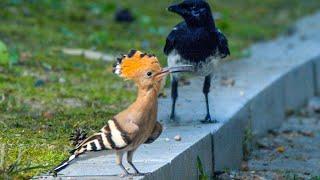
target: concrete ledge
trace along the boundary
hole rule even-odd
[[[239,168],[243,155],[242,148],[245,129],[249,129],[256,136],[262,135],[271,129],[279,127],[284,119],[287,110],[293,110],[301,106],[312,96],[316,93],[320,94],[320,36],[320,21],[320,13],[312,16],[305,18],[298,22],[296,26],[297,32],[289,37],[281,37],[269,42],[257,44],[250,48],[251,56],[244,59],[226,63],[220,67],[216,73],[218,77],[210,94],[211,112],[219,120],[219,124],[201,125],[198,121],[205,116],[205,109],[204,98],[201,92],[202,82],[200,78],[192,79],[190,86],[184,86],[179,89],[180,95],[177,104],[177,114],[180,120],[174,123],[168,121],[171,101],[169,97],[159,101],[159,118],[166,128],[160,138],[151,145],[143,145],[137,152],[133,161],[142,172],[151,172],[146,177],[135,177],[135,179],[198,179],[198,170],[196,164],[196,159],[199,155],[207,175],[211,176],[214,171]],[[114,156],[107,156],[102,154],[102,156],[90,158],[83,157],[64,170],[60,178],[69,178],[100,177],[112,179],[118,178],[115,174],[120,174],[122,170],[114,165]],[[234,79],[236,83],[231,87],[222,86],[219,82],[222,76]],[[172,140],[175,135],[182,136],[182,141]]]
[[[318,95],[320,95],[320,59],[319,61],[320,57],[320,56],[318,57],[316,57],[313,61],[314,72],[315,88],[315,93]]]
[[[298,108],[305,104],[310,97],[314,96],[315,92],[315,86],[316,86],[314,78],[314,65],[312,60],[310,59],[311,60],[295,68],[287,74],[286,73],[285,82],[285,106],[286,110],[293,110]]]
[[[285,84],[284,85],[285,78],[279,78],[279,79],[271,83],[268,87],[264,89],[255,97],[250,101],[250,113],[251,127],[254,135],[260,135],[266,133],[268,130],[278,128],[281,124],[284,119],[285,115],[285,105],[284,107],[285,99],[285,94],[284,90]]]
[[[220,128],[217,132],[213,133],[213,143],[214,147],[213,151],[214,163],[214,171],[222,171],[228,169],[237,169],[242,161],[243,148],[243,144],[245,128],[249,127],[248,121],[250,117],[249,113],[250,113],[248,105],[241,109],[234,115],[230,121]]]

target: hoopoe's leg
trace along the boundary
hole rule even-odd
[[[130,174],[123,165],[122,163],[123,153],[124,152],[116,152],[116,160],[117,166],[118,164],[123,171],[124,171],[124,175],[126,175],[126,176]]]
[[[133,151],[128,151],[127,154],[127,160],[128,164],[132,167],[135,172],[134,175],[141,176],[145,175],[145,173],[140,173],[139,171],[135,166],[132,161],[134,152],[136,150],[131,150]]]

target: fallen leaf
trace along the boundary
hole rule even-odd
[[[164,92],[160,92],[158,96],[160,98],[166,98],[167,96],[166,92],[162,91]]]
[[[298,131],[298,133],[304,136],[310,137],[314,137],[315,136],[313,132],[309,131]]]
[[[285,130],[283,130],[282,133],[285,134],[290,134],[294,131],[287,129]]]
[[[52,112],[48,111],[47,111],[43,113],[43,117],[45,117],[47,119],[51,119],[55,116],[54,115]]]
[[[260,149],[269,149],[269,147],[266,143],[257,141],[256,144],[256,146]]]
[[[269,130],[268,133],[274,136],[277,136],[279,133],[275,130]]]
[[[190,85],[191,84],[190,80],[189,80],[185,77],[181,77],[179,80],[179,82],[183,84],[184,85]]]
[[[20,55],[20,61],[23,62],[24,62],[30,59],[32,56],[30,52],[21,52]]]
[[[221,85],[231,87],[235,85],[235,80],[231,78],[223,77],[221,80]]]
[[[285,151],[285,147],[281,146],[277,148],[276,151],[280,153],[283,153]]]
[[[247,163],[247,161],[243,161],[241,164],[241,170],[244,171],[249,171],[248,161]]]
[[[310,99],[308,105],[308,109],[312,112],[320,113],[320,97],[314,97]]]

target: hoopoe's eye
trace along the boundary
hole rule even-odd
[[[147,76],[150,77],[152,76],[152,72],[147,72]]]

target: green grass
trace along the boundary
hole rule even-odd
[[[131,83],[124,82],[111,73],[112,64],[65,55],[60,51],[63,47],[93,49],[116,55],[127,51],[132,48],[155,53],[165,65],[165,57],[162,52],[166,36],[174,25],[181,21],[179,17],[166,11],[165,8],[174,1],[162,1],[126,0],[121,1],[111,0],[82,1],[70,0],[66,1],[58,0],[1,0],[0,5],[0,38],[9,48],[11,60],[9,64],[0,64],[0,143],[6,146],[5,165],[0,164],[0,173],[19,178],[28,178],[45,171],[57,164],[67,156],[70,146],[68,138],[74,128],[82,127],[90,131],[99,129],[110,117],[124,108],[135,99],[135,89]],[[320,7],[320,2],[316,0],[303,1],[299,0],[270,0],[266,1],[250,0],[218,0],[211,3],[213,10],[221,14],[221,19],[217,20],[217,24],[229,38],[233,59],[243,56],[242,50],[252,43],[275,37],[278,33],[285,32],[293,21],[298,17],[311,13]],[[113,12],[119,6],[131,8],[137,20],[131,24],[118,24],[113,22]],[[19,164],[25,171],[8,172],[7,167],[15,163],[20,153]],[[31,169],[38,166],[42,168]]]

